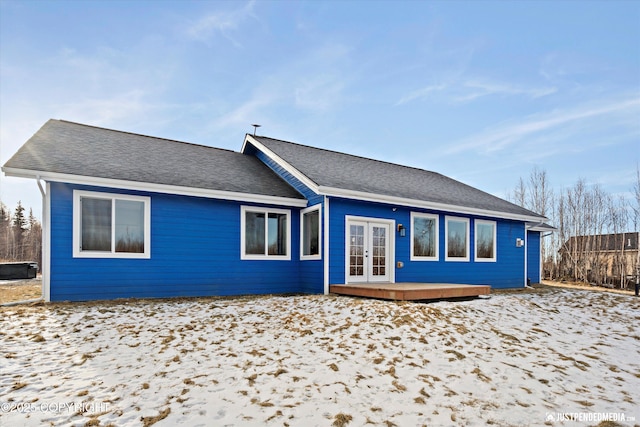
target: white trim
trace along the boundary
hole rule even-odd
[[[323,265],[324,273],[324,294],[328,296],[330,287],[329,286],[329,275],[330,271],[329,264],[329,253],[330,255],[329,238],[329,198],[326,196],[324,196],[324,236],[324,267]]]
[[[245,205],[241,206],[240,237],[241,241],[240,248],[240,260],[291,260],[291,254],[292,250],[291,245],[291,210],[285,209],[270,208],[254,206],[248,206]],[[246,220],[246,213],[248,212],[265,213],[265,253],[260,255],[254,254],[246,254],[246,238],[245,234]],[[286,230],[286,255],[268,255],[268,236],[269,232],[268,223],[268,213],[286,214],[287,221]]]
[[[345,238],[344,242],[345,260],[345,284],[352,283],[375,283],[375,281],[363,282],[357,282],[349,281],[349,267],[350,255],[348,251],[349,245],[349,235],[348,226],[350,221],[370,223],[381,223],[389,226],[389,236],[388,243],[389,253],[387,257],[387,261],[388,263],[386,267],[389,274],[389,283],[395,283],[395,227],[396,221],[393,219],[387,219],[371,217],[365,217],[349,215],[345,215]]]
[[[488,220],[474,219],[474,262],[497,262],[497,222]],[[478,224],[493,225],[493,257],[489,258],[482,258],[478,257]]]
[[[485,216],[504,219],[511,219],[523,221],[540,221],[541,217],[536,217],[524,215],[514,214],[497,211],[474,208],[442,203],[424,201],[393,196],[383,195],[343,189],[332,187],[318,186],[318,193],[330,196],[347,198],[409,207],[420,208],[449,212],[457,214],[467,214],[477,216]]]
[[[322,219],[321,204],[317,204],[307,208],[300,211],[300,260],[318,260],[322,258]],[[304,215],[315,211],[319,212],[318,213],[318,253],[314,255],[304,255]]]
[[[411,211],[410,218],[411,223],[410,228],[410,261],[439,261],[439,214],[431,214]],[[435,256],[418,256],[414,255],[414,218],[426,218],[435,220]]]
[[[525,288],[528,284],[528,233],[525,225],[524,236],[524,286]]]
[[[300,181],[315,193],[320,195],[341,197],[365,201],[369,201],[404,206],[446,211],[455,213],[494,217],[497,218],[540,222],[541,217],[537,216],[523,215],[483,209],[460,206],[443,203],[431,202],[393,196],[376,194],[359,191],[320,185],[317,184],[305,175],[254,138],[253,136],[247,134],[244,141],[241,152],[245,151],[247,141],[252,144],[275,162],[286,171]]]
[[[42,219],[43,230],[42,253],[42,267],[41,271],[42,281],[42,297],[45,302],[50,302],[50,290],[51,242],[51,208],[50,187],[50,183],[46,182],[46,190],[43,196]],[[38,184],[40,187],[40,183],[38,179]]]
[[[300,199],[225,191],[199,188],[111,179],[50,172],[45,172],[3,167],[2,169],[6,176],[36,179],[39,175],[43,180],[68,183],[163,193],[170,194],[268,204],[280,205],[292,207],[306,207],[308,201]],[[265,147],[248,134],[242,149],[248,140],[267,155],[284,169],[314,192],[320,195],[349,198],[358,200],[367,201],[443,211],[455,213],[534,222],[539,223],[542,217],[514,214],[497,211],[466,207],[442,203],[424,201],[393,196],[376,194],[325,186],[319,186],[274,153]]]
[[[320,194],[318,185],[301,172],[257,140],[251,135],[247,134],[241,150],[244,154],[247,142],[249,142],[253,145],[260,151],[261,151],[287,172],[297,179],[310,189],[317,194]]]
[[[445,261],[456,262],[468,262],[470,259],[470,219],[464,217],[448,216],[448,214],[445,218]],[[449,257],[448,252],[448,237],[449,221],[462,222],[466,223],[466,238],[465,236],[466,244],[466,257]]]
[[[39,177],[43,180],[57,182],[122,189],[169,194],[218,199],[265,204],[270,204],[294,207],[306,207],[307,199],[296,199],[284,197],[263,195],[217,190],[161,184],[104,178],[50,172],[42,172],[22,169],[2,168],[6,176],[29,178],[35,178]]]
[[[151,198],[146,196],[139,196],[106,192],[98,192],[79,190],[73,190],[73,220],[72,224],[73,228],[73,258],[86,258],[151,259]],[[110,252],[94,251],[83,251],[81,248],[81,204],[80,202],[83,197],[90,198],[107,199],[112,201],[112,224],[111,231],[112,239]],[[116,224],[115,217],[116,207],[115,201],[122,200],[134,201],[143,203],[144,211],[144,253],[117,252],[115,250],[115,232]]]

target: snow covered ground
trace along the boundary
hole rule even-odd
[[[331,296],[272,296],[251,298],[113,302],[0,307],[0,426],[40,425],[269,425],[299,426],[382,425],[597,425],[603,417],[615,417],[623,425],[640,424],[640,298],[583,290],[545,289],[524,293],[497,294],[488,299],[426,303],[394,302]]]

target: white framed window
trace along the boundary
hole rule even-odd
[[[446,237],[445,242],[445,261],[469,261],[469,235],[470,227],[468,218],[445,216],[445,233]]]
[[[321,259],[321,228],[320,226],[321,222],[320,205],[316,205],[302,210],[300,214],[300,234],[301,238],[300,259],[305,260]]]
[[[74,190],[73,195],[73,257],[80,258],[139,258],[146,259],[150,258],[150,232],[151,214],[150,207],[151,201],[150,197],[136,196],[108,193]]]
[[[241,206],[241,259],[246,260],[252,259],[283,260],[290,260],[291,232],[290,210],[271,208],[265,208],[249,206]]]
[[[497,224],[495,221],[481,220],[474,220],[475,236],[475,261],[482,262],[496,262],[497,256]]]
[[[411,250],[410,259],[413,261],[437,261],[439,258],[439,216],[434,214],[411,212]]]

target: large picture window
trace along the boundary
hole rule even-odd
[[[290,210],[260,208],[243,206],[241,209],[241,259],[290,259]]]
[[[445,259],[448,261],[469,261],[469,219],[465,218],[451,217],[447,216],[445,224],[446,232],[445,249],[446,255]]]
[[[111,258],[150,258],[150,198],[146,197],[82,191],[76,190],[74,194],[74,209],[73,232],[74,257]]]
[[[301,211],[301,259],[321,259],[320,218],[320,206],[317,205]]]
[[[482,262],[496,262],[496,222],[483,220],[475,220],[475,260]]]
[[[438,215],[411,212],[411,236],[412,240],[411,249],[411,260],[418,261],[433,261],[438,260],[438,250],[439,234]]]

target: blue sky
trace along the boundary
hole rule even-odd
[[[0,161],[2,165],[49,117],[133,132],[238,150],[252,122],[262,124],[259,134],[436,171],[502,197],[536,166],[547,171],[553,188],[571,187],[580,177],[614,194],[630,193],[640,158],[640,1],[405,1],[139,1],[0,1]],[[12,209],[20,199],[39,214],[40,196],[34,181],[1,176],[0,199]]]

